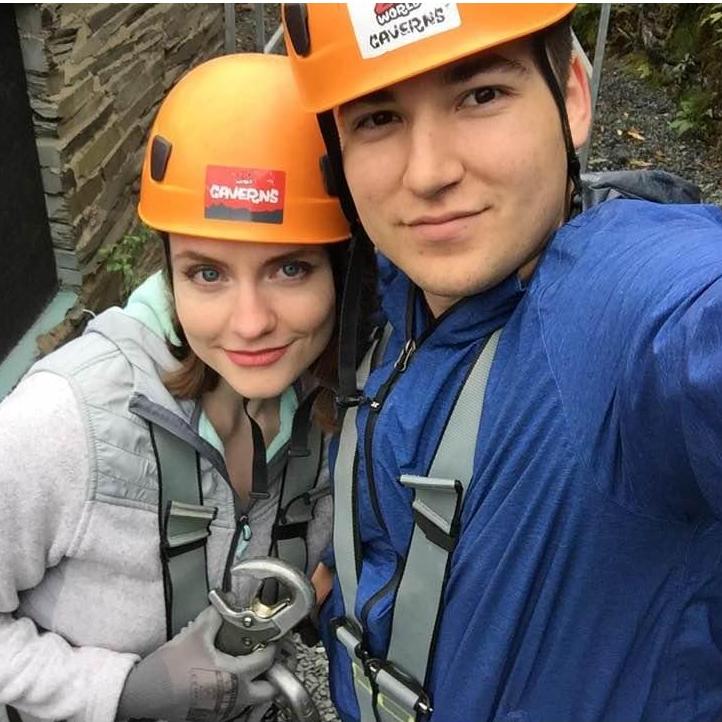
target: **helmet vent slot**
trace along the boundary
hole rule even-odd
[[[150,174],[152,179],[159,182],[163,181],[166,171],[172,148],[172,144],[160,135],[156,135],[153,139],[151,147],[150,162]]]
[[[295,51],[297,55],[304,57],[310,55],[311,43],[308,28],[308,14],[306,4],[300,3],[284,4],[284,16],[288,35]]]

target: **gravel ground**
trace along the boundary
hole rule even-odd
[[[321,718],[325,722],[340,722],[330,698],[328,683],[328,665],[325,651],[320,644],[314,647],[304,647],[299,641],[296,646],[299,651],[298,665],[296,673],[303,682],[317,705]]]
[[[668,126],[676,113],[675,105],[662,90],[653,87],[631,75],[618,60],[611,57],[605,61],[596,111],[589,164],[589,170],[611,170],[657,168],[677,174],[696,184],[701,189],[704,201],[722,205],[722,151],[713,149],[711,145],[695,139],[682,139]]]
[[[681,140],[667,124],[675,117],[675,105],[661,91],[632,76],[615,58],[608,57],[605,62],[597,105],[588,170],[593,170],[657,168],[675,173],[697,184],[702,191],[705,201],[722,205],[722,153],[713,154],[708,145],[698,140]],[[297,674],[304,683],[314,699],[324,722],[339,722],[329,696],[327,659],[322,646],[306,647],[297,640],[298,660]],[[247,4],[237,6],[238,50],[254,50],[254,13]],[[270,5],[266,12],[266,39],[270,38],[278,23],[276,11]],[[287,720],[283,713],[267,716],[267,720]]]

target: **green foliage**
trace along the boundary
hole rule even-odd
[[[584,3],[577,6],[572,17],[572,23],[573,29],[579,41],[587,55],[591,58],[593,57],[600,14],[601,4]]]
[[[718,48],[722,48],[722,4],[711,4],[702,9],[702,16],[700,24],[701,27],[707,26],[711,31],[713,36],[712,45]]]
[[[692,87],[683,94],[679,101],[679,109],[673,121],[669,125],[679,136],[694,135],[706,138],[712,133],[715,119],[713,108],[715,93],[711,90],[698,87]]]
[[[686,53],[675,63],[667,66],[666,71],[667,79],[679,87],[686,86],[692,79],[698,75],[699,71],[699,65],[694,56],[690,53]]]
[[[642,8],[637,4],[618,3],[612,5],[608,40],[611,44],[613,50],[619,53],[630,53],[640,50],[643,46],[640,33],[640,27],[642,20]]]
[[[676,101],[678,110],[670,126],[681,136],[694,135],[709,140],[722,139],[722,13],[722,3],[704,4],[689,3],[647,4],[620,4],[613,4],[607,47],[608,51],[622,58],[628,69],[638,77],[663,88]],[[589,35],[593,30],[585,26],[585,22],[596,27],[597,15],[580,5],[583,31]]]
[[[627,69],[634,75],[639,78],[650,82],[656,85],[660,83],[654,68],[648,57],[644,54],[639,52],[632,52],[624,60]]]
[[[639,10],[636,4],[621,4],[613,4],[610,25],[607,41],[608,46],[617,53],[622,55],[633,52],[639,45],[638,40]],[[602,5],[598,3],[578,4],[572,17],[572,26],[576,35],[589,58],[593,59]]]
[[[134,288],[138,286],[145,277],[142,261],[147,254],[152,245],[159,245],[159,238],[156,232],[143,224],[140,224],[135,230],[125,235],[113,246],[101,250],[101,262],[109,272],[120,273],[122,285],[122,301],[126,300]]]

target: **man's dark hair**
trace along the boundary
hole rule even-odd
[[[551,64],[558,79],[562,92],[566,94],[566,85],[569,78],[572,49],[571,13],[553,25],[540,31],[538,35],[544,38]]]

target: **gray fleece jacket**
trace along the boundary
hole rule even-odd
[[[0,406],[0,701],[41,719],[104,722],[114,720],[119,697],[130,668],[138,659],[166,641],[164,596],[159,548],[157,471],[145,411],[168,414],[184,438],[200,452],[203,502],[219,507],[207,545],[209,586],[220,587],[227,563],[235,558],[267,554],[296,401],[294,390],[288,390],[281,403],[281,430],[267,450],[271,496],[247,509],[252,537],[241,533],[237,548],[230,553],[236,527],[233,492],[225,478],[222,443],[194,402],[175,400],[162,385],[160,374],[177,364],[164,343],[170,324],[159,277],[152,278],[132,296],[126,309],[109,309],[91,322],[84,335],[39,362]],[[318,501],[307,539],[311,571],[331,537],[331,499],[326,495]],[[329,485],[325,469],[317,486]]]

